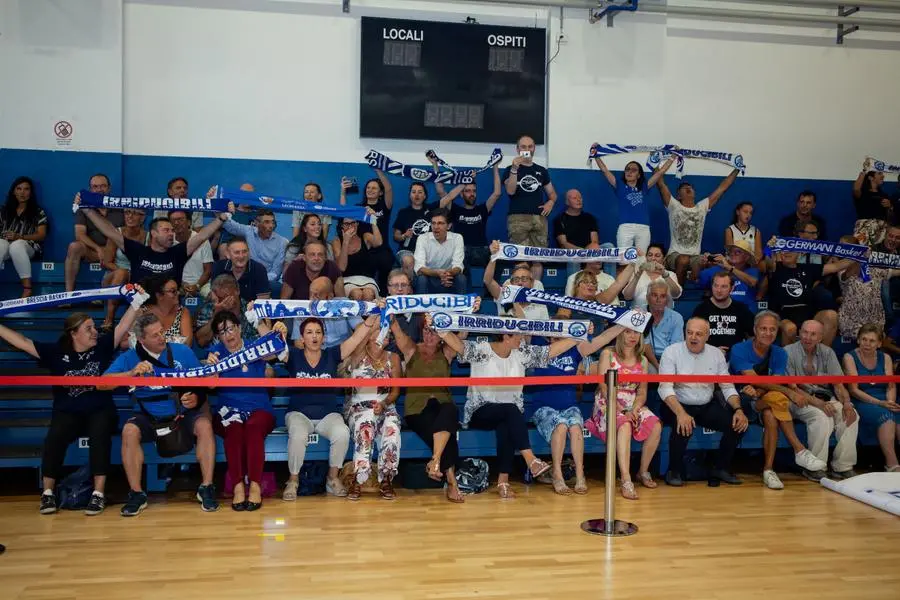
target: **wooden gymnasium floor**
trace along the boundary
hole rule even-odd
[[[204,514],[187,494],[153,498],[148,510],[134,520],[121,518],[115,505],[96,518],[69,511],[48,517],[38,515],[35,496],[0,498],[0,541],[9,549],[0,558],[0,599],[98,599],[239,598],[243,599],[322,598],[374,599],[531,598],[695,598],[900,599],[900,519],[838,495],[797,477],[785,476],[786,489],[780,493],[763,489],[758,477],[747,476],[744,486],[709,489],[702,483],[679,489],[640,490],[640,501],[617,500],[618,516],[636,522],[641,530],[635,537],[611,539],[583,534],[578,525],[586,517],[602,517],[603,485],[594,480],[589,496],[564,498],[554,495],[547,486],[517,486],[519,499],[502,502],[492,489],[458,506],[443,501],[440,491],[415,492],[402,489],[395,503],[368,496],[355,505],[341,499],[317,497],[286,503],[270,498],[258,513],[233,513],[226,503],[218,513]]]

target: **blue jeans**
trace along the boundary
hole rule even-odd
[[[417,276],[415,282],[415,289],[417,294],[438,294],[443,293],[466,294],[466,280],[463,274],[459,273],[454,276],[452,287],[445,287],[441,282],[440,278],[421,275]]]

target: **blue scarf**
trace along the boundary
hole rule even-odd
[[[590,321],[562,320],[522,319],[519,318],[475,315],[464,315],[452,313],[439,312],[433,314],[432,323],[433,328],[439,331],[464,331],[482,333],[530,335],[536,335],[548,337],[572,338],[587,341]]]
[[[791,237],[776,237],[765,247],[764,252],[766,256],[771,256],[773,252],[789,252],[813,254],[852,260],[861,264],[861,276],[864,281],[870,281],[868,270],[868,257],[870,250],[868,246],[857,244],[851,244],[818,240],[809,240]]]
[[[635,247],[624,248],[568,249],[535,247],[504,243],[500,243],[499,251],[491,256],[491,261],[502,260],[519,261],[556,262],[596,262],[626,264],[639,262],[640,258]]]
[[[126,285],[88,290],[79,290],[71,292],[63,292],[47,294],[25,298],[0,301],[0,315],[19,312],[39,308],[47,308],[76,302],[81,303],[91,302],[97,300],[126,299],[132,304],[137,298],[141,298],[139,306],[147,298],[147,294],[139,295],[133,285],[127,283]]]
[[[868,172],[872,171],[888,173],[900,173],[900,165],[890,164],[872,157],[866,157],[864,162],[863,171]]]
[[[253,310],[258,318],[272,318],[276,319],[316,317],[326,319],[330,318],[361,317],[379,313],[378,308],[374,302],[366,302],[350,300],[345,298],[338,298],[327,300],[286,300],[266,299],[253,301]]]
[[[868,261],[868,266],[875,268],[900,269],[900,254],[896,254],[884,252],[872,251],[869,256]]]
[[[589,161],[594,158],[612,155],[635,153],[650,153],[645,166],[652,171],[659,167],[672,156],[676,157],[676,177],[681,178],[684,173],[685,158],[695,158],[709,160],[722,163],[740,171],[743,176],[746,168],[742,155],[732,153],[685,149],[672,144],[656,146],[607,144],[598,144],[589,151]]]
[[[578,311],[600,317],[629,329],[643,333],[649,321],[649,313],[604,304],[594,301],[583,300],[576,298],[518,286],[508,285],[503,288],[499,304],[506,306],[516,303],[532,303]]]
[[[443,161],[439,161],[449,169],[437,174],[431,170],[408,166],[393,159],[375,150],[370,150],[364,158],[370,167],[381,170],[388,174],[406,178],[423,183],[432,182],[454,185],[463,184],[470,184],[475,182],[475,176],[479,173],[492,168],[502,160],[503,156],[500,149],[496,147],[484,167],[474,170],[455,171]]]
[[[154,367],[154,375],[159,377],[180,378],[193,378],[210,376],[239,368],[244,365],[275,355],[281,354],[287,347],[285,342],[277,332],[271,332],[247,345],[241,350],[221,358],[216,364],[183,370],[161,369]]]
[[[176,199],[164,197],[120,197],[104,195],[86,190],[80,190],[80,205],[73,205],[73,213],[82,208],[138,209],[143,210],[181,210],[195,212],[216,212],[221,213],[228,212],[227,200],[221,200],[202,198],[186,198]]]
[[[379,345],[383,344],[389,331],[390,323],[390,317],[397,314],[432,313],[439,310],[457,313],[473,313],[475,301],[479,296],[476,294],[461,295],[453,294],[418,294],[416,295],[398,295],[385,297],[385,308],[381,313],[381,327],[377,341]]]
[[[314,202],[283,196],[274,196],[240,190],[225,188],[219,185],[215,187],[216,191],[215,198],[223,200],[230,201],[239,204],[253,207],[270,209],[274,212],[287,212],[296,211],[321,215],[330,216],[335,219],[347,218],[362,222],[375,223],[375,217],[367,213],[365,207],[357,206],[330,206]]]

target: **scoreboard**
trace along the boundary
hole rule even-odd
[[[538,145],[544,142],[545,114],[545,77],[547,46],[546,29],[361,17],[361,66],[360,137],[509,143],[525,133],[533,138]]]

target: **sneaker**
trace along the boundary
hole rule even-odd
[[[120,512],[123,517],[131,517],[139,515],[147,506],[147,496],[145,492],[141,491],[137,492],[133,491],[129,491],[127,499]]]
[[[795,455],[795,463],[802,468],[812,472],[825,471],[827,470],[827,464],[823,461],[817,458],[812,452],[807,449],[805,449]]]
[[[852,469],[845,471],[836,471],[832,470],[830,473],[830,478],[836,481],[840,481],[854,477],[857,475]]]
[[[219,505],[215,498],[216,498],[216,492],[214,484],[202,485],[198,487],[196,498],[201,504],[202,510],[205,512],[214,512],[218,510]]]
[[[345,497],[349,494],[347,490],[339,479],[336,478],[332,479],[327,479],[326,484],[326,494],[331,495],[338,497]]]
[[[88,516],[94,516],[103,512],[106,505],[105,496],[95,492],[92,495],[88,504],[83,513]]]
[[[665,483],[670,486],[679,487],[683,487],[684,483],[680,475],[674,471],[671,470],[666,473],[665,479]]]
[[[45,493],[41,495],[39,512],[46,515],[56,513],[58,509],[55,494],[51,493]]]
[[[355,501],[359,500],[361,496],[361,486],[354,477],[350,485],[347,496],[346,496],[348,500]]]
[[[732,474],[724,470],[715,469],[711,471],[710,475],[710,479],[715,479],[718,481],[725,483],[729,485],[741,485],[743,482],[739,478]]]
[[[784,484],[773,470],[767,470],[763,472],[762,477],[764,485],[769,489],[776,490],[780,490],[784,488]]]
[[[802,469],[801,474],[809,480],[814,482],[818,482],[828,474],[824,471],[810,471],[806,469]]]

